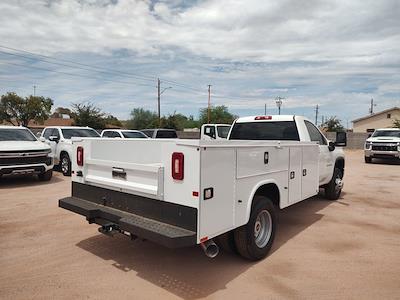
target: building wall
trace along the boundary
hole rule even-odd
[[[400,110],[392,110],[382,114],[378,114],[370,117],[353,123],[353,131],[356,132],[366,132],[368,128],[369,129],[376,129],[381,128],[392,127],[395,119],[400,119]],[[391,119],[387,118],[387,114],[391,114]]]

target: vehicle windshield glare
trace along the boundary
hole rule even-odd
[[[62,133],[65,139],[70,139],[73,137],[100,137],[100,136],[96,131],[92,129],[80,128],[71,128],[69,129],[62,129]]]
[[[38,140],[36,138],[29,130],[21,128],[22,129],[0,129],[0,141],[34,141]]]
[[[298,132],[296,125],[294,121],[281,121],[279,122],[258,122],[240,123],[236,123],[232,129],[230,139],[235,140],[283,140],[300,141],[299,137]]]
[[[378,130],[373,133],[372,137],[396,137],[400,138],[400,130]]]
[[[126,138],[147,138],[147,137],[144,133],[136,131],[122,131],[123,136]]]
[[[228,134],[229,134],[229,129],[230,131],[231,126],[217,126],[218,136],[222,138],[227,138]]]

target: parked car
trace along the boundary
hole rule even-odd
[[[47,181],[52,178],[53,158],[50,146],[40,141],[38,141],[34,134],[28,129],[23,127],[9,126],[0,126],[0,176],[22,174],[36,174],[41,181]]]
[[[200,139],[205,140],[218,140],[227,139],[229,132],[231,128],[231,125],[225,124],[203,124],[201,128],[201,130]]]
[[[375,130],[373,134],[366,140],[364,150],[366,163],[371,163],[373,158],[393,159],[394,158],[400,159],[400,128],[383,128]]]
[[[144,129],[140,131],[142,132],[148,136],[149,138],[166,139],[174,139],[178,138],[176,131],[173,129]]]
[[[101,134],[101,137],[114,138],[148,138],[148,136],[142,132],[137,130],[131,130],[111,129],[105,129],[107,130],[103,130]]]
[[[94,129],[87,127],[63,126],[60,127],[47,127],[42,131],[41,139],[45,141],[50,145],[52,152],[54,156],[54,164],[59,166],[64,176],[71,176],[71,161],[73,154],[71,137],[101,137]]]
[[[322,187],[328,199],[335,200],[339,198],[342,190],[345,161],[343,150],[337,147],[346,145],[346,135],[339,135],[336,143],[328,141],[315,125],[303,116],[257,116],[240,118],[234,122],[227,140],[216,141],[194,140],[154,140],[150,143],[139,140],[127,140],[83,139],[73,142],[75,157],[73,164],[75,172],[72,177],[72,196],[58,200],[60,207],[85,216],[89,223],[100,224],[99,232],[109,235],[121,233],[134,238],[138,236],[172,248],[188,246],[199,244],[209,257],[216,257],[219,248],[213,239],[219,241],[220,246],[229,248],[233,245],[242,256],[251,260],[263,259],[271,248],[276,231],[277,210],[285,208],[317,194]]]

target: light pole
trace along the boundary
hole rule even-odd
[[[282,104],[283,104],[282,100],[286,98],[284,98],[279,96],[275,98],[277,107],[278,107],[278,113],[280,116],[281,108]]]

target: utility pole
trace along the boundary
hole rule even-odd
[[[277,107],[278,107],[278,114],[280,115],[282,103],[283,103],[282,100],[286,98],[284,98],[279,96],[275,98]]]
[[[160,102],[161,94],[163,94],[167,89],[171,89],[173,87],[167,87],[162,90],[161,89],[161,82],[159,78],[157,80],[157,90],[158,108],[158,113],[159,127],[161,127],[161,119],[160,106]]]
[[[33,95],[35,98],[36,92],[36,85],[33,85]]]
[[[369,113],[372,114],[373,114],[373,107],[377,105],[373,103],[375,102],[374,101],[372,97],[371,99]]]
[[[211,85],[208,85],[208,112],[207,110],[208,123],[210,123],[210,114],[211,98]]]
[[[267,108],[267,104],[265,103],[264,111],[264,115],[266,115]]]
[[[319,107],[317,103],[315,110],[315,123],[316,127],[318,124],[318,113]]]
[[[159,127],[161,127],[161,123],[160,106],[160,99],[161,95],[160,88],[161,83],[159,77],[157,80],[157,89],[158,93],[157,91],[158,99],[158,115]]]

